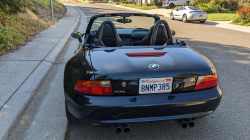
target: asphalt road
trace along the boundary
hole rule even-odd
[[[193,139],[250,139],[250,85],[249,79],[250,63],[250,34],[238,31],[216,27],[212,25],[200,24],[198,22],[184,23],[180,21],[172,21],[168,18],[161,17],[161,19],[166,20],[169,24],[171,29],[176,32],[176,38],[183,40],[191,47],[195,49],[210,59],[217,69],[219,77],[219,83],[223,92],[223,98],[220,105],[215,112],[208,116],[195,121],[195,127],[193,128],[182,129],[179,124],[174,121],[147,122],[143,123],[134,123],[130,125],[131,131],[129,134],[115,134],[114,128],[108,128],[100,126],[93,126],[84,124],[72,125],[70,127],[69,135],[68,139],[73,140],[92,139]],[[102,13],[137,12],[129,10],[115,7],[110,5],[98,4],[89,4],[71,3],[84,11],[88,19],[93,15]]]

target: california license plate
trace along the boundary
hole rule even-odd
[[[143,94],[156,93],[168,93],[172,91],[172,86],[173,78],[171,77],[167,77],[163,78],[150,78],[140,79],[139,84],[139,94]]]

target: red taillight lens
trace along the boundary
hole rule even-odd
[[[218,83],[218,79],[217,74],[214,74],[214,75],[198,76],[198,77],[194,90],[199,90],[208,88],[216,86]]]
[[[110,81],[78,81],[76,85],[75,84],[75,89],[80,92],[86,94],[104,95],[113,95],[111,83]]]

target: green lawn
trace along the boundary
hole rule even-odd
[[[230,13],[209,13],[208,16],[208,20],[215,21],[228,21],[232,20],[235,15],[236,14]]]
[[[155,5],[151,6],[146,6],[146,4],[142,4],[142,7],[141,4],[135,4],[137,5],[131,4],[122,4],[122,6],[124,6],[134,8],[145,10],[156,9],[162,7],[160,6],[153,6]]]

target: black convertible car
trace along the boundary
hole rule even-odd
[[[171,120],[180,120],[182,128],[186,128],[187,126],[194,127],[194,118],[207,115],[213,112],[218,106],[221,100],[222,92],[218,84],[218,79],[216,70],[213,65],[207,58],[185,44],[185,42],[173,39],[173,31],[171,31],[167,22],[155,15],[132,13],[101,14],[91,17],[85,35],[77,32],[72,33],[72,37],[79,39],[82,46],[77,50],[76,55],[68,61],[65,68],[64,79],[65,102],[67,119],[71,123],[88,122],[92,124],[112,124],[116,126],[116,132],[120,133],[124,128],[124,132],[129,132],[130,130],[127,123],[152,121]],[[84,37],[82,42],[82,35]]]

